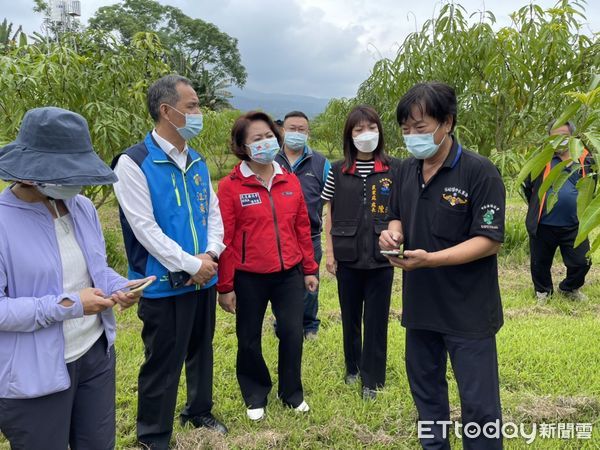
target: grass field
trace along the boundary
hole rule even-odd
[[[303,377],[306,399],[312,408],[308,414],[300,415],[282,406],[275,396],[276,389],[270,394],[266,420],[254,424],[247,419],[235,375],[236,338],[234,317],[218,309],[214,349],[214,413],[226,423],[230,430],[229,436],[222,437],[206,431],[182,428],[176,421],[173,444],[179,449],[280,449],[284,448],[313,449],[330,448],[419,449],[416,437],[415,413],[404,370],[404,329],[398,324],[401,312],[400,273],[396,272],[389,329],[389,346],[387,384],[375,401],[362,401],[358,386],[346,386],[343,381],[344,371],[339,310],[335,280],[322,270],[320,301],[321,329],[317,340],[304,343]],[[523,248],[513,243],[500,259],[500,278],[505,314],[505,325],[497,335],[504,420],[520,423],[593,423],[594,429],[592,439],[537,439],[530,447],[521,439],[506,440],[506,449],[600,449],[600,284],[600,269],[593,267],[584,290],[591,300],[585,303],[574,303],[561,298],[553,299],[547,306],[535,306],[532,297],[527,258]],[[139,367],[143,360],[143,350],[140,335],[141,324],[134,309],[118,314],[117,365],[117,449],[135,448],[136,382]],[[267,317],[264,328],[263,350],[276,384],[277,342]],[[101,214],[109,244],[118,247],[119,232],[114,207],[104,207]],[[450,368],[448,374],[453,419],[459,417],[459,403],[456,388]],[[518,200],[510,201],[509,211],[516,220],[525,212]],[[177,412],[182,410],[185,400],[185,381],[182,375]],[[555,281],[564,273],[564,267],[555,264]],[[512,240],[521,241],[526,235],[517,234]],[[7,442],[0,442],[0,449],[8,448]],[[453,447],[460,448],[460,443],[454,439]]]

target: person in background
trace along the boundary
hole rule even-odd
[[[225,311],[236,314],[236,332],[238,343],[236,373],[249,418],[255,421],[264,418],[267,397],[272,387],[272,381],[262,353],[261,336],[264,317],[269,300],[278,324],[279,347],[278,368],[278,397],[283,403],[299,412],[309,412],[301,380],[301,368],[303,337],[302,326],[304,289],[315,292],[318,285],[318,266],[314,259],[310,230],[310,223],[300,183],[296,176],[283,170],[275,160],[281,141],[279,130],[266,113],[253,111],[239,117],[233,125],[231,150],[241,161],[219,184],[218,193],[225,231],[225,248],[219,266],[219,303]]]
[[[388,227],[387,215],[390,195],[394,179],[393,171],[399,162],[385,154],[381,120],[373,108],[362,105],[354,108],[349,114],[343,131],[344,159],[334,163],[327,177],[322,198],[328,205],[326,224],[326,266],[328,271],[336,276],[343,328],[343,342],[346,370],[345,382],[350,385],[362,380],[362,394],[364,399],[375,399],[378,390],[385,385],[387,352],[387,333],[393,275],[393,268],[385,256],[381,255],[378,243],[379,234]],[[362,338],[361,322],[364,322],[364,342]]]
[[[216,304],[216,273],[220,254],[223,249],[223,227],[217,197],[213,190],[207,165],[202,155],[189,147],[187,142],[199,134],[203,125],[198,98],[189,79],[176,75],[168,75],[156,81],[148,90],[147,99],[149,112],[156,126],[140,143],[129,148],[113,162],[119,181],[114,188],[119,203],[122,228],[129,264],[129,277],[155,275],[157,280],[139,301],[138,316],[143,321],[142,338],[145,349],[145,360],[140,369],[138,384],[137,436],[140,443],[152,449],[167,449],[171,438],[181,370],[185,361],[187,390],[187,403],[180,415],[181,423],[210,429],[226,435],[228,429],[212,415],[213,356]]]
[[[565,279],[559,284],[558,291],[564,296],[573,300],[583,300],[587,298],[580,290],[585,281],[585,277],[591,266],[591,260],[586,256],[590,249],[589,239],[585,239],[578,247],[573,246],[578,233],[579,223],[577,215],[577,203],[578,191],[576,187],[578,181],[583,177],[589,176],[595,161],[585,148],[576,162],[573,161],[569,150],[569,138],[575,130],[574,125],[569,122],[554,129],[554,119],[548,126],[549,136],[565,136],[541,175],[532,181],[530,177],[523,183],[523,191],[528,204],[526,224],[530,242],[530,267],[536,298],[539,303],[545,303],[553,292],[551,269],[556,249],[560,249],[567,271]],[[547,197],[553,193],[551,187],[540,201],[539,189],[554,166],[567,161],[562,171],[571,174],[557,194],[557,201],[551,211],[547,211]]]
[[[322,253],[321,241],[323,205],[321,199],[321,195],[331,164],[324,156],[309,147],[307,143],[310,131],[308,118],[302,111],[294,111],[287,113],[282,124],[284,135],[284,142],[283,149],[278,153],[276,160],[281,166],[298,177],[302,188],[311,224],[311,236],[316,263],[320,264]],[[304,311],[303,326],[305,339],[313,339],[317,337],[320,321],[318,317],[318,289],[313,292],[306,290],[304,296]]]
[[[400,100],[397,107],[397,118],[407,149],[414,156],[402,161],[399,168],[390,203],[390,221],[388,229],[380,234],[380,248],[389,251],[404,246],[400,257],[389,256],[393,265],[403,269],[402,299],[403,303],[402,324],[406,329],[406,372],[419,420],[430,430],[420,438],[424,449],[450,449],[448,434],[444,435],[442,421],[450,421],[450,413],[446,372],[449,354],[459,391],[463,424],[475,423],[481,427],[501,420],[498,367],[495,335],[503,323],[497,265],[497,256],[504,234],[505,188],[498,170],[488,159],[464,148],[452,134],[457,121],[457,102],[454,90],[446,84],[431,82],[413,85]],[[463,448],[489,450],[502,448],[502,439],[488,438],[483,433],[473,439],[465,434],[463,438]]]
[[[274,121],[274,123],[277,127],[280,132],[282,132],[283,124],[284,121],[280,119],[278,119]]]
[[[13,182],[0,195],[0,429],[13,449],[112,449],[115,445],[115,360],[114,347],[116,326],[112,306],[127,308],[137,302],[140,293],[123,293],[131,284],[107,265],[104,240],[97,213],[91,201],[79,194],[85,185],[106,185],[116,182],[116,176],[94,152],[86,120],[78,114],[56,107],[30,109],[25,115],[17,139],[0,150],[0,179]]]

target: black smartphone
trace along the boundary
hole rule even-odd
[[[191,277],[187,272],[183,271],[177,272],[169,272],[168,277],[171,288],[178,289],[184,287]]]

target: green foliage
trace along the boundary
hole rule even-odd
[[[513,264],[526,261],[529,256],[529,237],[525,226],[526,204],[509,199],[506,207],[504,240],[500,252],[501,260],[509,261]]]
[[[169,50],[169,64],[179,73],[194,79],[193,74],[199,75],[198,81],[208,81],[201,76],[206,68],[216,79],[234,83],[241,87],[245,84],[247,74],[241,60],[236,39],[221,31],[214,25],[199,19],[190,18],[178,8],[160,3],[154,0],[125,0],[124,2],[113,5],[101,7],[89,21],[90,28],[111,32],[116,31],[125,45],[130,44],[137,32],[153,32],[158,35],[165,48]]]
[[[120,274],[126,274],[128,269],[128,264],[126,255],[124,251],[124,247],[122,234],[120,228],[105,228],[103,233],[104,235],[108,265]]]
[[[169,72],[169,67],[162,62],[165,53],[156,35],[145,33],[136,34],[129,45],[120,44],[110,35],[96,31],[89,31],[84,33],[71,35],[59,42],[41,43],[12,49],[5,55],[0,57],[0,144],[8,142],[15,138],[22,118],[27,110],[42,106],[58,106],[81,114],[87,119],[94,147],[104,161],[110,162],[113,157],[143,137],[152,126],[144,103],[149,83]],[[105,202],[111,191],[109,186],[92,187],[85,193],[99,206]]]
[[[600,149],[600,86],[600,76],[595,76],[592,81],[587,91],[580,91],[566,92],[564,96],[572,100],[553,124],[553,128],[558,128],[570,120],[576,124],[576,133],[569,138],[569,152],[570,158],[555,166],[550,172],[540,187],[539,194],[540,199],[552,189],[548,196],[547,205],[548,211],[553,207],[557,199],[557,193],[568,178],[569,174],[563,171],[564,167],[569,166],[571,171],[581,170],[579,158],[585,148],[594,156],[595,162],[587,174],[588,178],[581,179],[576,186],[579,191],[577,206],[577,212],[579,220],[579,232],[575,242],[575,247],[585,240],[594,229],[600,226],[600,194],[596,192],[596,184],[598,168],[597,162]],[[535,178],[539,176],[544,168],[550,161],[555,150],[565,136],[550,136],[540,139],[538,144],[539,150],[527,161],[518,177],[518,183],[522,182],[527,177]],[[597,237],[592,247],[598,248],[600,241]]]
[[[465,145],[487,156],[495,152],[497,161],[502,159],[499,155],[507,151],[517,154],[514,161],[506,161],[505,167],[512,166],[533,148],[551,117],[567,105],[568,100],[563,94],[587,85],[598,68],[600,57],[600,47],[595,36],[590,37],[582,33],[584,19],[583,2],[562,0],[547,11],[532,3],[511,14],[512,25],[494,29],[495,17],[490,11],[482,11],[477,18],[470,16],[462,6],[453,2],[445,4],[436,18],[426,21],[421,30],[408,36],[401,46],[395,59],[382,59],[375,64],[371,75],[359,88],[357,101],[373,105],[380,112],[387,132],[386,140],[391,148],[402,147],[400,133],[389,131],[397,129],[395,110],[399,98],[413,85],[420,82],[437,80],[448,83],[455,88],[458,100],[458,122],[461,126],[456,132]],[[514,175],[514,166],[507,171]]]
[[[0,25],[0,54],[3,54],[9,51],[12,47],[19,46],[23,46],[27,44],[27,39],[26,35],[22,31],[22,26],[20,26],[13,32],[13,24],[8,22],[6,17]]]
[[[231,130],[234,122],[241,113],[236,110],[227,110],[219,112],[209,111],[204,113],[204,125],[202,133],[195,139],[191,143],[192,147],[197,148],[208,160],[213,181],[216,181],[225,176],[232,167],[239,160],[230,152]]]
[[[222,77],[218,72],[212,72],[206,69],[200,69],[200,71],[187,70],[182,72],[190,74],[190,80],[194,86],[198,96],[201,105],[214,111],[218,111],[226,109],[233,109],[228,99],[232,98],[232,94],[227,90],[230,86],[230,82]]]
[[[332,99],[328,104],[324,112],[320,114],[312,121],[310,135],[312,141],[317,141],[323,145],[328,157],[331,159],[334,155],[338,155],[343,152],[343,130],[347,115],[356,104],[354,100],[342,98],[343,99]]]

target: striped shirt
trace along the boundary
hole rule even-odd
[[[326,182],[321,196],[322,200],[327,201],[331,201],[334,196],[335,192],[335,185],[333,173],[333,170],[330,170],[327,176]],[[363,183],[366,183],[366,179],[367,175],[371,173],[374,169],[375,161],[373,160],[366,161],[356,160],[356,169],[359,174],[363,179]]]

